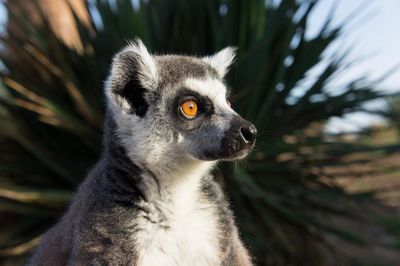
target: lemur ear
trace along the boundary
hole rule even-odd
[[[118,53],[113,59],[111,74],[110,78],[108,81],[107,96],[116,102],[120,108],[127,112],[140,116],[144,116],[148,108],[148,104],[145,98],[145,93],[155,89],[157,85],[157,70],[154,58],[148,51],[140,39],[136,39]]]
[[[222,50],[211,56],[201,58],[204,60],[202,61],[204,61],[211,65],[218,73],[221,78],[225,76],[228,71],[230,66],[233,62],[235,58],[236,54],[236,49],[232,47],[227,47]]]

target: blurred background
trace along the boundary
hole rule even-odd
[[[221,164],[217,173],[229,194],[243,238],[254,256],[257,265],[400,265],[400,71],[400,33],[400,2],[396,0],[338,0],[189,0],[2,0],[0,6],[0,265],[22,265],[45,231],[60,217],[78,185],[99,156],[104,103],[102,89],[113,54],[135,36],[140,37],[153,53],[175,53],[209,55],[228,45],[238,47],[238,58],[227,79],[233,90],[232,105],[239,113],[256,124],[259,134],[254,152],[243,162]]]

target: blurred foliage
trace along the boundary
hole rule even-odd
[[[394,248],[400,249],[400,216],[398,215],[389,217],[386,218],[381,220],[381,222],[383,226],[389,233],[395,237],[397,237],[397,241],[392,244]]]
[[[387,119],[392,126],[395,127],[399,135],[400,135],[400,96],[398,95],[393,95],[395,96],[387,97],[387,109],[376,112],[378,113]]]
[[[313,37],[306,34],[310,16],[318,1],[272,1],[269,5],[263,0],[243,1],[236,0],[185,1],[181,0],[127,1],[97,1],[88,1],[92,30],[76,20],[85,51],[79,53],[63,44],[50,29],[47,23],[37,27],[25,19],[29,14],[8,9],[9,18],[23,34],[8,32],[1,40],[4,48],[0,57],[6,67],[1,74],[2,83],[0,93],[1,102],[0,155],[0,255],[5,263],[20,263],[38,241],[39,237],[60,216],[78,184],[99,156],[103,110],[102,89],[112,55],[133,38],[138,35],[153,52],[208,55],[228,45],[238,47],[238,59],[228,77],[228,83],[233,89],[233,108],[257,125],[259,134],[255,150],[246,161],[234,164],[221,164],[220,174],[230,195],[243,237],[260,265],[322,265],[326,257],[324,235],[331,234],[356,242],[363,241],[344,228],[330,226],[322,219],[327,215],[351,215],[355,200],[331,183],[321,181],[321,176],[310,169],[334,162],[335,154],[322,136],[321,123],[329,118],[362,109],[363,102],[383,96],[374,89],[378,84],[363,77],[339,84],[334,80],[349,67],[345,51],[328,56],[326,51],[343,33],[343,25],[331,26],[332,13]],[[345,152],[352,151],[348,146]]]

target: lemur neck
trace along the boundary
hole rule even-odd
[[[142,185],[141,175],[143,174],[143,169],[130,160],[127,155],[125,148],[118,142],[117,135],[117,126],[109,114],[106,114],[105,120],[103,142],[103,151],[101,160],[102,170],[103,172],[101,178],[105,181],[104,190],[111,194],[115,200],[128,205],[137,200],[146,198],[146,192]]]
[[[179,195],[183,191],[190,191],[194,193],[200,184],[201,177],[209,173],[212,167],[212,163],[208,162],[202,162],[188,159],[179,164],[174,164],[174,168],[167,165],[160,167],[160,165],[154,166],[139,161],[137,162],[130,158],[125,148],[119,143],[117,133],[117,126],[111,117],[107,116],[106,120],[103,145],[104,147],[103,158],[105,167],[108,190],[116,196],[120,201],[133,201],[140,198],[146,201],[160,200],[164,200],[175,194]]]

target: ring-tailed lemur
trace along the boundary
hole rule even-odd
[[[244,158],[254,146],[256,135],[256,128],[232,110],[226,98],[227,91],[223,78],[234,58],[234,49],[226,48],[211,57],[202,58],[174,55],[155,56],[150,54],[140,40],[135,40],[114,57],[111,72],[105,87],[107,106],[103,143],[104,149],[101,158],[81,185],[68,210],[58,224],[48,231],[30,261],[30,265],[140,265],[151,266],[188,265],[252,265],[251,260],[240,239],[229,205],[221,188],[209,173],[218,160],[231,160]]]

